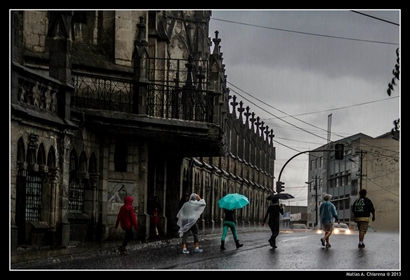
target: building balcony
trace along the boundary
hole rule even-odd
[[[71,105],[73,113],[80,117],[84,115],[85,121],[92,129],[141,137],[160,143],[171,149],[185,156],[218,156],[223,154],[221,122],[221,104],[218,93],[208,90],[207,71],[203,66],[198,67],[196,76],[191,68],[199,62],[189,61],[185,64],[191,70],[181,71],[184,60],[160,59],[148,59],[146,65],[151,65],[146,70],[148,79],[134,78],[131,73],[113,74],[74,70],[72,72],[74,92],[71,98]],[[188,77],[184,81],[179,79],[184,76]]]
[[[71,86],[63,83],[46,75],[41,74],[18,63],[13,61],[11,65],[11,107],[13,118],[33,119],[40,122],[61,126],[74,125],[70,121],[69,106],[67,102],[67,98],[75,89]]]

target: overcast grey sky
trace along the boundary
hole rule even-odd
[[[262,111],[252,104],[238,96],[247,105],[275,131],[275,140],[300,151],[314,149],[326,143],[328,114],[332,113],[332,141],[358,133],[362,133],[375,137],[390,131],[393,127],[393,120],[400,117],[400,109],[399,87],[395,87],[391,99],[359,106],[353,106],[345,109],[298,116],[296,117],[317,127],[313,127],[287,116],[282,119],[319,136],[312,135],[280,120],[275,119],[273,115],[281,117],[286,114],[264,105],[235,88],[232,84],[260,99],[272,106],[291,115],[319,111],[388,98],[386,91],[388,84],[393,78],[392,71],[396,62],[396,50],[400,45],[400,27],[389,23],[346,10],[213,10],[209,29],[210,37],[214,38],[214,31],[218,30],[230,89],[238,92],[267,111]],[[283,172],[281,180],[285,182],[286,191],[297,196],[290,205],[307,205],[307,192],[305,183],[308,179],[308,155],[301,155],[290,162]],[[284,163],[298,152],[276,143],[275,182]],[[400,24],[400,12],[396,10],[358,10],[360,12]],[[222,20],[232,21],[278,29],[372,41],[393,43],[375,43],[310,35],[276,30],[228,22]]]

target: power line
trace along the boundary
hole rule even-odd
[[[243,98],[247,101],[254,105],[258,108],[267,113],[270,115],[274,116],[286,123],[291,125],[317,137],[327,140],[326,138],[309,131],[295,125],[289,122],[278,117],[272,113],[266,110],[253,102],[236,91],[232,89],[229,89],[234,92]],[[298,152],[300,152],[299,150]]]
[[[373,180],[372,180],[368,178],[368,180],[372,182],[372,183],[385,191],[389,192],[394,195],[398,197],[399,195],[395,193],[393,193],[393,192],[389,190],[384,188],[384,187],[381,186]]]
[[[299,31],[286,29],[270,27],[252,24],[241,22],[222,19],[216,18],[210,18],[213,20],[227,22],[231,23],[244,25],[262,28],[281,31],[300,34],[315,36],[322,37],[338,39],[342,39],[354,41],[358,41],[371,43],[375,43],[391,45],[399,45],[398,43],[394,43],[382,41],[369,40],[365,39],[361,39],[345,37],[328,35],[314,33],[306,32]]]
[[[268,123],[266,124],[270,124],[272,128],[277,128],[293,130],[298,131],[300,130],[289,126],[285,126],[279,125],[275,123]],[[318,130],[312,129],[310,130],[315,131],[319,132],[317,133],[322,133],[326,135],[327,135],[327,132],[323,132]],[[337,133],[342,133],[346,135],[346,136],[343,137],[347,137],[352,134],[351,133],[343,132],[339,132]],[[264,120],[270,120],[268,119],[261,119]]]
[[[235,85],[229,82],[226,83],[228,83],[241,91],[255,99],[265,105],[269,107],[287,115],[301,122],[316,128],[324,131],[326,132],[328,131],[324,129],[317,126],[304,121],[289,114],[285,112],[270,105],[249,93]],[[344,136],[338,134],[333,132],[332,134],[336,135],[340,137],[344,138]],[[324,139],[326,139],[320,136],[319,136],[320,138]],[[282,118],[276,117],[280,119]],[[283,122],[283,119],[282,120]]]
[[[311,144],[323,145],[323,143],[314,142],[302,141],[293,139],[278,137],[274,137],[278,139],[279,139],[292,141],[304,143]]]
[[[393,22],[383,19],[373,16],[363,13],[357,11],[351,10],[352,12],[363,15],[369,17],[385,22],[398,26],[400,26],[400,25],[394,22]]]
[[[324,110],[309,112],[292,115],[293,116],[300,116],[318,113],[333,111],[340,110],[357,106],[360,106],[377,102],[388,100],[390,100],[394,98],[398,98],[400,96],[393,96],[395,97],[391,97],[382,99],[375,100],[349,105],[333,108]],[[284,118],[288,116],[286,116],[281,116],[281,118]],[[267,120],[271,120],[276,118],[270,118]]]
[[[273,140],[274,142],[288,148],[289,149],[299,152],[302,152],[298,150],[288,146],[282,143],[275,140]]]

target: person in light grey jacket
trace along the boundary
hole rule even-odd
[[[197,193],[191,193],[189,201],[185,202],[177,214],[178,221],[177,224],[179,227],[179,236],[182,237],[182,254],[189,254],[189,251],[187,249],[187,237],[190,230],[193,234],[194,240],[194,252],[199,253],[203,251],[199,246],[198,229],[196,223],[200,216],[203,212],[206,206],[205,200],[201,198]]]

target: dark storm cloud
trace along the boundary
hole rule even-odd
[[[333,77],[344,75],[349,76],[357,76],[375,80],[384,79],[390,75],[396,61],[395,49],[399,46],[320,37],[266,29],[212,20],[209,31],[213,32],[217,28],[220,33],[222,49],[226,61],[230,66],[256,64],[274,68],[284,67],[317,72]],[[399,30],[398,26],[376,20],[348,11],[225,11],[213,11],[212,18],[223,19],[265,26],[336,36],[399,43]],[[377,12],[371,11],[367,13],[398,22],[398,11]],[[230,45],[223,44],[226,40]]]

